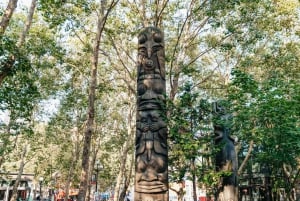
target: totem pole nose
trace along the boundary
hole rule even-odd
[[[149,130],[149,126],[148,125],[144,127],[143,130],[144,132],[148,132]]]
[[[145,63],[146,66],[149,67],[153,67],[153,61],[149,59],[147,59]]]
[[[152,52],[152,48],[147,48],[147,58],[150,59],[151,57]]]

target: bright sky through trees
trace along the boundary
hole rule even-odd
[[[29,6],[31,2],[31,0],[18,0],[18,7],[16,8],[19,8],[19,6],[23,5],[27,7],[29,7]],[[2,7],[6,7],[8,2],[8,0],[4,0],[0,2],[0,6]]]

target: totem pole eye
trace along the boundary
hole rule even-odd
[[[162,42],[162,35],[159,33],[154,33],[153,36],[154,41],[158,43]]]
[[[152,122],[158,122],[159,119],[155,117],[153,117],[152,120]]]
[[[147,53],[147,51],[145,47],[142,47],[138,49],[139,53],[142,55],[146,55]]]
[[[155,52],[156,52],[160,50],[162,46],[157,45],[152,47],[154,53]]]
[[[148,119],[144,117],[142,118],[141,118],[140,122],[145,123],[147,123]]]
[[[138,43],[141,44],[146,42],[147,38],[145,34],[141,34],[143,35],[140,35],[138,39]]]

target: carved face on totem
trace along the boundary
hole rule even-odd
[[[137,84],[138,100],[138,104],[142,103],[141,102],[155,99],[159,101],[163,101],[165,93],[165,82],[164,53],[163,36],[162,32],[158,29],[153,27],[145,28],[139,35],[138,52],[138,80]]]
[[[159,29],[152,27],[148,27],[141,32],[138,37],[138,79],[142,79],[146,77],[148,76],[146,75],[158,76],[162,79],[165,79],[164,59],[164,53],[163,34]]]
[[[139,185],[136,185],[136,191],[143,192],[159,192],[167,190],[166,186],[167,180],[167,143],[166,134],[167,130],[166,125],[162,118],[159,110],[148,110],[144,111],[139,111],[137,115],[137,123],[136,146],[136,181]]]

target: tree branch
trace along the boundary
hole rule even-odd
[[[253,145],[254,143],[252,139],[249,144],[249,148],[245,158],[240,166],[238,170],[238,175],[242,175],[240,174],[242,173],[244,168],[250,157],[253,149]]]
[[[6,29],[9,24],[11,18],[15,9],[16,9],[18,0],[9,0],[9,2],[5,11],[2,17],[0,24],[0,35],[1,37],[4,33]]]

